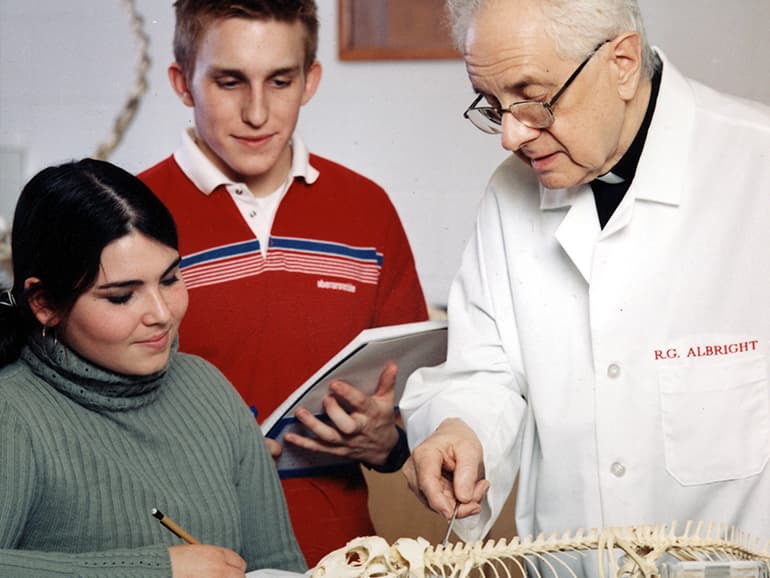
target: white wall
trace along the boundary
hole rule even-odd
[[[497,139],[474,130],[460,116],[472,96],[461,61],[381,62],[342,63],[336,60],[336,0],[319,0],[322,24],[319,57],[324,66],[324,78],[316,97],[302,113],[299,129],[314,152],[336,159],[380,182],[388,190],[401,215],[413,245],[419,270],[429,301],[443,303],[464,244],[472,230],[475,208],[489,173],[504,156]],[[125,6],[120,0],[0,0],[0,154],[4,173],[0,185],[0,214],[9,219],[19,187],[5,161],[18,166],[17,152],[24,154],[19,171],[24,180],[46,165],[91,154],[110,131],[115,116],[133,83],[136,55]],[[687,74],[723,90],[770,103],[770,0],[641,0],[651,39]],[[181,128],[191,122],[189,113],[172,95],[164,72],[171,59],[173,16],[170,0],[137,0],[138,9],[144,16],[152,50],[151,85],[133,125],[111,160],[135,172],[168,155],[176,146]]]

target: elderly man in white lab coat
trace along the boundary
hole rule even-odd
[[[413,374],[401,404],[414,454],[403,470],[411,486],[431,508],[449,517],[457,504],[458,532],[464,539],[478,539],[488,531],[519,474],[516,519],[520,534],[590,527],[668,523],[702,519],[733,524],[761,538],[770,536],[770,109],[723,95],[684,77],[660,51],[649,49],[636,3],[617,0],[449,0],[471,83],[478,96],[465,115],[483,131],[501,134],[503,147],[513,153],[493,174],[449,301],[450,351],[445,365]]]

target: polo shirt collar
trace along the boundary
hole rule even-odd
[[[180,145],[173,155],[175,160],[183,172],[201,192],[207,195],[211,194],[218,186],[223,185],[227,186],[232,185],[246,186],[245,183],[238,183],[227,177],[204,153],[196,143],[194,129],[190,128],[182,131]],[[294,133],[291,140],[292,152],[292,165],[290,171],[291,178],[303,178],[307,184],[313,184],[319,176],[319,171],[310,164],[309,151],[299,135]]]

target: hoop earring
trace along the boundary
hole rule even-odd
[[[58,337],[55,326],[52,330],[52,339],[53,341],[52,346],[55,347],[58,345]],[[47,343],[48,339],[47,338],[47,326],[43,324],[42,333],[43,343]]]

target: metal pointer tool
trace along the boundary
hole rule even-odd
[[[455,506],[452,516],[448,524],[448,528],[445,536],[442,543],[446,548],[450,536],[451,535],[456,518],[459,506],[459,501]]]

